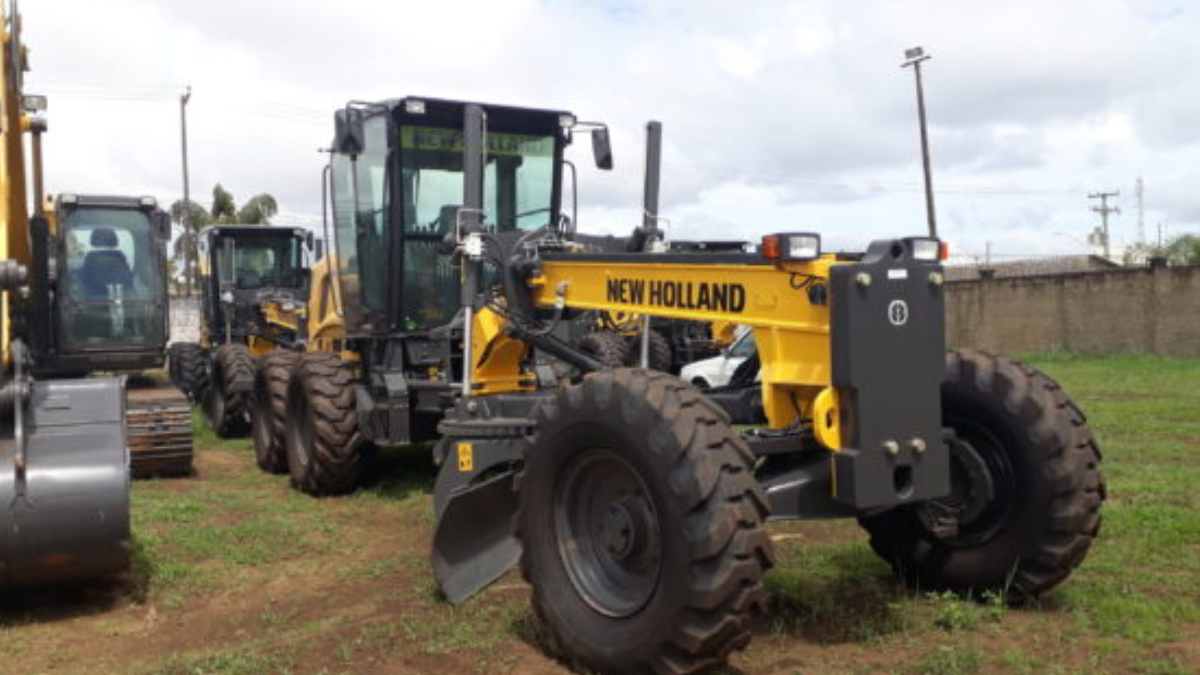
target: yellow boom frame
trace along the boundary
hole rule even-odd
[[[542,260],[540,274],[529,281],[534,303],[542,309],[563,306],[573,309],[626,313],[708,322],[717,325],[746,324],[754,329],[761,362],[763,408],[771,428],[784,429],[810,419],[818,442],[833,451],[842,447],[844,435],[839,393],[832,385],[829,305],[811,302],[807,289],[828,283],[831,268],[839,263],[832,254],[812,261],[755,264],[707,262],[661,262],[631,257],[628,261]],[[505,318],[486,307],[474,315],[472,327],[472,381],[477,395],[530,390],[537,386],[532,374],[521,370],[529,347],[504,333]]]

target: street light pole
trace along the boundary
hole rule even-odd
[[[931,172],[931,166],[927,132],[926,117],[921,70],[921,63],[931,57],[925,54],[922,47],[915,47],[905,51],[906,62],[901,67],[912,67],[915,74],[924,178],[929,236],[937,238],[937,230]]]
[[[196,243],[191,231],[191,218],[188,165],[187,123],[186,108],[191,96],[191,88],[189,84],[180,99],[183,190],[183,207],[180,220],[184,230],[183,242],[185,246],[184,256],[186,296],[190,298],[193,292],[193,274],[196,267]]]

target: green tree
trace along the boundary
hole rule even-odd
[[[237,211],[232,193],[224,189],[222,185],[218,183],[213,189],[212,194],[213,199],[210,211],[213,222],[222,224],[235,223]]]
[[[1190,234],[1186,234],[1174,238],[1165,248],[1165,256],[1172,265],[1200,265],[1200,236]]]
[[[269,219],[278,212],[278,204],[272,195],[264,193],[255,196],[246,201],[237,212],[237,222],[245,224],[256,224],[269,225]]]
[[[1192,234],[1184,234],[1173,238],[1163,245],[1136,244],[1128,248],[1124,256],[1126,265],[1143,265],[1151,258],[1165,258],[1169,265],[1177,266],[1190,265],[1200,265],[1200,236]]]
[[[195,263],[194,253],[199,231],[211,222],[210,214],[201,204],[190,200],[185,204],[183,200],[178,200],[169,207],[169,213],[173,222],[181,227],[182,231],[175,241],[171,257],[171,261],[176,269],[182,271],[189,269],[189,258],[192,259],[191,275],[185,275],[194,281],[196,275],[194,267]],[[185,284],[189,281],[185,277]]]

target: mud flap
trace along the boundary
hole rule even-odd
[[[26,456],[24,472],[17,468],[17,445],[10,416],[0,443],[0,587],[52,583],[112,575],[127,569],[130,560],[129,461],[125,440],[123,383],[118,378],[91,378],[87,379],[33,382],[26,409]]]
[[[450,603],[459,604],[496,580],[519,562],[521,547],[514,531],[514,523],[519,501],[515,482],[520,454],[515,438],[493,439],[462,439],[442,438],[437,453],[443,460],[435,488],[435,509],[438,517],[433,540],[432,564],[439,587]]]

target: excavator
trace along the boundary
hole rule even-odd
[[[46,378],[37,375],[36,356],[50,348],[46,334],[36,327],[35,276],[50,263],[35,246],[33,232],[47,223],[31,223],[27,191],[25,135],[36,137],[45,129],[45,98],[24,94],[23,82],[29,55],[21,40],[21,19],[12,2],[0,10],[0,329],[0,588],[56,583],[114,575],[127,568],[130,560],[129,457],[126,440],[124,379],[118,377]]]
[[[563,184],[574,184],[567,148],[581,134],[590,134],[597,167],[613,167],[607,127],[561,111],[411,97],[350,104],[335,113],[329,180],[335,249],[331,263],[344,339],[332,346],[308,344],[287,375],[281,424],[292,483],[315,496],[353,490],[368,445],[409,443],[432,417],[437,422],[432,569],[442,592],[451,603],[465,601],[519,563],[549,643],[564,660],[590,672],[686,674],[719,664],[752,639],[752,618],[767,606],[763,575],[775,562],[767,520],[849,518],[859,521],[876,552],[916,588],[1034,597],[1065,581],[1097,536],[1104,490],[1098,446],[1077,404],[1048,376],[1009,357],[945,348],[943,242],[925,234],[876,240],[860,251],[826,252],[816,232],[786,231],[767,234],[754,251],[707,251],[669,245],[657,224],[658,162],[648,160],[643,220],[626,236],[603,239],[579,233],[576,210],[563,207]],[[760,372],[733,391],[704,392],[664,372],[606,363],[556,333],[562,324],[590,311],[751,327],[756,333]],[[573,366],[571,374],[544,367],[546,355]],[[766,423],[742,426],[751,412]]]

